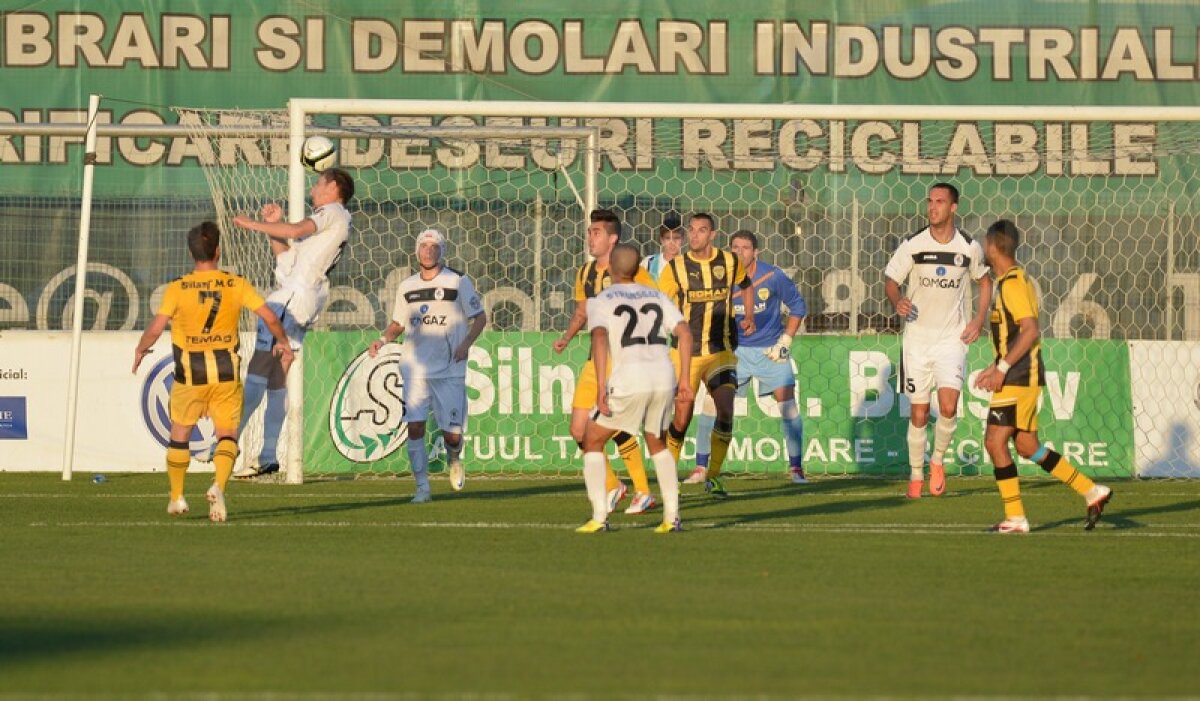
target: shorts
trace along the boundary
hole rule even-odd
[[[465,378],[458,377],[446,378],[427,378],[401,366],[401,375],[403,383],[402,394],[404,405],[404,421],[410,423],[427,421],[432,407],[436,424],[443,432],[462,433],[465,427],[467,404]]]
[[[675,388],[671,387],[648,391],[625,393],[609,387],[608,406],[612,416],[605,416],[596,411],[592,412],[592,421],[603,428],[625,432],[631,435],[638,435],[644,432],[658,436],[662,435],[671,419],[675,396]]]
[[[986,424],[1011,428],[1027,432],[1036,432],[1038,427],[1038,409],[1041,387],[1016,386],[1004,385],[1000,391],[993,394],[989,407]]]
[[[188,385],[177,381],[172,386],[169,403],[170,418],[173,423],[186,426],[194,426],[202,417],[207,416],[212,419],[216,429],[236,432],[240,425],[243,402],[243,384],[239,381],[221,382],[202,385]]]
[[[740,347],[734,352],[738,360],[737,371],[737,396],[744,396],[748,394],[752,379],[758,381],[757,392],[759,396],[766,396],[781,388],[796,386],[795,367],[790,357],[786,362],[776,362],[767,357],[764,352],[769,348],[757,347]]]
[[[699,389],[701,382],[711,391],[722,385],[737,386],[737,375],[738,359],[733,351],[721,351],[710,354],[691,357],[689,385],[695,394]],[[680,358],[677,349],[671,349],[671,358],[673,365],[678,369],[680,365]]]
[[[572,399],[572,409],[591,410],[595,408],[598,398],[598,384],[594,361],[589,359],[580,370],[576,383]]]
[[[300,350],[307,332],[315,321],[319,307],[316,295],[300,294],[294,291],[280,288],[274,291],[267,297],[267,305],[279,319],[294,351]],[[255,342],[255,351],[269,351],[275,346],[275,339],[264,321],[259,317],[257,324],[257,330]]]
[[[929,404],[933,388],[945,388],[961,392],[966,374],[967,345],[955,338],[933,344],[907,340],[902,344],[898,391],[905,393],[912,404]]]

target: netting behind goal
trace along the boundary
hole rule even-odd
[[[332,278],[336,300],[320,321],[320,341],[306,352],[305,472],[406,470],[395,436],[380,430],[353,455],[324,451],[316,444],[338,442],[338,389],[361,347],[386,323],[393,287],[411,268],[412,238],[428,225],[448,231],[451,265],[466,270],[487,296],[492,328],[472,355],[469,470],[575,472],[579,466],[566,430],[573,371],[585,352],[579,340],[565,357],[548,349],[570,317],[572,273],[585,259],[585,212],[579,201],[583,147],[578,140],[437,138],[404,129],[456,125],[588,126],[598,131],[597,205],[615,210],[644,254],[656,251],[659,225],[670,216],[709,211],[725,236],[742,228],[758,234],[762,258],[787,270],[810,306],[806,329],[794,347],[808,470],[817,474],[899,474],[906,470],[904,434],[908,405],[894,390],[900,326],[883,294],[883,268],[901,238],[924,227],[927,192],[936,181],[952,182],[961,192],[958,227],[976,238],[998,217],[1015,220],[1024,238],[1018,257],[1039,286],[1047,379],[1040,433],[1091,475],[1200,475],[1193,436],[1197,381],[1194,342],[1200,339],[1200,245],[1197,238],[1199,141],[1195,121],[1126,120],[1118,122],[1045,118],[997,122],[974,118],[885,119],[804,117],[761,119],[662,117],[663,111],[623,105],[623,116],[474,115],[457,110],[400,112],[348,103],[311,116],[311,128],[366,129],[363,135],[339,138],[341,162],[360,184],[351,246]],[[283,114],[209,113],[206,123],[223,124],[255,119],[280,130],[259,162],[245,156],[254,150],[214,134],[213,188],[222,215],[256,209],[263,197],[279,199],[285,190],[287,144]],[[727,470],[758,473],[782,470],[786,460],[772,400],[741,399]],[[986,394],[967,389],[948,467],[955,474],[990,474],[981,443]],[[261,286],[269,283],[266,243],[236,233],[226,255]],[[991,362],[990,345],[983,338],[969,352],[971,375]],[[312,363],[319,354],[327,376],[314,376]]]

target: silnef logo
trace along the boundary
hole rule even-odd
[[[351,361],[337,383],[333,394],[329,415],[330,437],[339,453],[351,461],[362,463],[377,461],[399,449],[407,440],[407,425],[404,421],[404,406],[401,392],[403,384],[398,363],[401,353],[401,346],[388,343],[372,359],[366,350]]]
[[[168,447],[171,423],[169,409],[170,392],[174,384],[174,359],[167,356],[154,365],[144,381],[141,392],[141,407],[144,424],[155,440],[164,448]],[[210,418],[204,417],[193,429],[189,442],[189,450],[194,455],[209,453],[215,448],[216,439],[214,426]]]

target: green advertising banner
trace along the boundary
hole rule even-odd
[[[1199,3],[983,1],[842,3],[835,0],[764,0],[730,3],[713,0],[624,0],[597,7],[583,2],[360,0],[253,1],[218,4],[192,0],[150,2],[47,0],[0,13],[0,123],[81,122],[89,93],[105,95],[99,122],[149,125],[176,122],[171,106],[222,108],[281,108],[292,97],[613,102],[683,102],[772,104],[1087,105],[1194,105],[1200,103]],[[97,195],[201,193],[204,183],[198,176],[183,183],[168,172],[201,156],[187,139],[103,139],[97,163],[118,165],[128,177],[97,179]],[[0,165],[40,165],[5,174],[32,185],[70,185],[72,137],[0,140]]]
[[[577,342],[562,356],[552,352],[553,334],[526,332],[485,332],[472,350],[467,380],[470,417],[464,459],[470,472],[573,472],[581,462],[567,428],[575,373],[586,358],[586,344]],[[908,471],[905,438],[908,404],[894,389],[900,339],[896,336],[833,337],[805,335],[794,346],[799,386],[798,403],[805,420],[805,467],[815,474],[902,474]],[[373,360],[364,351],[376,334],[355,332],[310,333],[305,346],[305,470],[309,473],[405,472],[407,468],[401,385],[395,363],[399,346],[387,347]],[[1132,476],[1133,436],[1127,345],[1118,341],[1048,339],[1044,343],[1045,362],[1050,369],[1039,415],[1040,435],[1087,473],[1102,476]],[[734,436],[726,463],[730,472],[783,472],[788,462],[772,398],[738,399]],[[946,461],[951,474],[990,474],[991,468],[982,451],[982,435],[988,395],[972,389],[962,396],[959,427]],[[991,347],[980,341],[970,349],[971,374],[991,363]],[[685,462],[695,455],[691,436],[682,454]],[[1037,472],[1037,466],[1018,460],[1022,473]]]

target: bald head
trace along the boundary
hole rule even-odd
[[[614,247],[610,256],[610,274],[615,283],[631,282],[636,274],[640,260],[640,253],[636,247],[627,243],[619,243]]]

